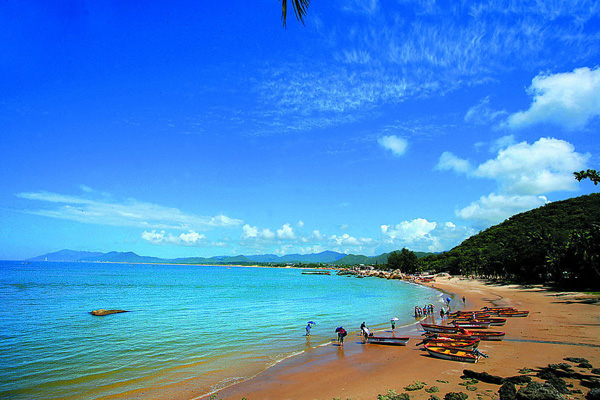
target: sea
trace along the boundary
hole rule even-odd
[[[431,288],[402,281],[335,275],[303,275],[301,269],[222,266],[0,261],[0,399],[99,399],[147,388],[167,387],[194,379],[203,395],[256,375],[283,360],[316,347],[329,345],[336,336],[335,329],[341,325],[350,333],[357,331],[363,320],[373,331],[389,329],[391,318],[397,317],[396,328],[417,323],[412,314],[416,305],[441,304],[446,295]],[[125,309],[129,312],[99,317],[91,315],[90,310],[103,309]],[[305,336],[307,321],[314,322],[310,339]]]

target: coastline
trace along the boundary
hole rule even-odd
[[[551,363],[561,363],[565,357],[584,357],[596,368],[600,367],[600,346],[597,340],[600,335],[600,303],[588,304],[586,300],[593,296],[570,292],[550,292],[541,288],[526,288],[513,285],[508,286],[492,285],[481,281],[454,277],[443,277],[426,285],[453,295],[452,309],[478,309],[488,305],[509,306],[530,311],[529,317],[509,319],[501,329],[506,332],[506,340],[499,342],[481,342],[480,349],[491,357],[474,364],[434,359],[416,347],[421,333],[416,324],[395,332],[396,336],[406,335],[411,337],[407,347],[364,345],[360,337],[349,336],[343,349],[333,344],[312,349],[282,361],[256,376],[218,391],[216,399],[331,399],[335,398],[374,399],[392,389],[399,393],[405,392],[403,388],[416,381],[426,382],[427,387],[437,386],[439,398],[448,392],[467,392],[460,378],[463,368],[505,377],[519,375],[519,370],[526,367],[533,369],[544,367]],[[209,395],[194,393],[192,379],[184,385],[179,384],[163,391],[164,398],[183,399],[209,399]],[[468,393],[472,398],[476,393],[488,397],[499,389],[499,385],[479,383],[477,391]],[[409,393],[413,399],[429,399],[430,393],[420,390]],[[583,398],[589,389],[575,385],[573,389],[582,391],[582,395],[573,394],[571,398]],[[459,300],[462,296],[466,297],[466,306]],[[391,336],[391,329],[383,333]],[[428,316],[428,323],[434,319]]]

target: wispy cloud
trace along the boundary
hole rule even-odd
[[[185,213],[178,209],[140,201],[133,199],[129,199],[120,202],[103,199],[94,199],[84,196],[74,196],[42,191],[40,192],[26,192],[15,195],[23,199],[32,200],[45,204],[46,208],[26,209],[22,212],[59,219],[74,221],[88,224],[138,227],[148,229],[173,229],[186,230],[191,229],[204,230],[222,227],[232,227],[241,225],[244,221],[223,215],[209,216],[202,216]],[[83,191],[88,195],[93,193],[86,190]]]
[[[152,244],[159,245],[169,244],[174,245],[178,245],[200,247],[206,246],[210,244],[206,239],[206,236],[191,230],[186,233],[182,233],[179,235],[166,234],[164,230],[158,232],[155,230],[150,231],[144,231],[141,236],[143,239]]]

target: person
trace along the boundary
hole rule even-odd
[[[444,311],[442,307],[440,310],[440,316],[443,320],[445,313],[444,315]]]
[[[369,335],[369,331],[367,327],[366,326],[365,322],[362,322],[362,323],[360,326],[361,333],[363,334],[365,340],[365,344],[367,340]]]
[[[312,326],[310,322],[309,322],[306,327],[306,336],[311,336],[311,328]]]
[[[338,341],[339,345],[343,347],[344,345],[344,338],[347,334],[346,330],[341,327],[336,330],[338,334]]]
[[[463,304],[464,305],[466,305],[466,300],[465,296],[462,296]]]
[[[395,320],[391,320],[391,324],[392,332],[394,332],[395,328]]]

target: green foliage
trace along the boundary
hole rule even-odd
[[[413,273],[418,271],[420,264],[417,255],[413,252],[405,248],[400,251],[395,251],[389,254],[387,262],[387,268],[393,270],[398,269],[405,273]]]
[[[598,172],[595,170],[589,169],[585,171],[575,172],[574,173],[575,179],[579,181],[583,180],[584,179],[590,179],[596,186],[600,181],[600,176]]]
[[[600,194],[593,194],[558,202],[550,203],[540,208],[516,215],[507,220],[465,240],[462,244],[445,253],[437,255],[428,255],[420,260],[424,268],[449,272],[453,274],[474,275],[508,280],[520,283],[544,283],[551,282],[565,287],[590,288],[600,288]]]
[[[406,393],[398,394],[393,390],[388,390],[387,394],[383,395],[378,395],[377,399],[380,400],[410,400],[410,396]]]

